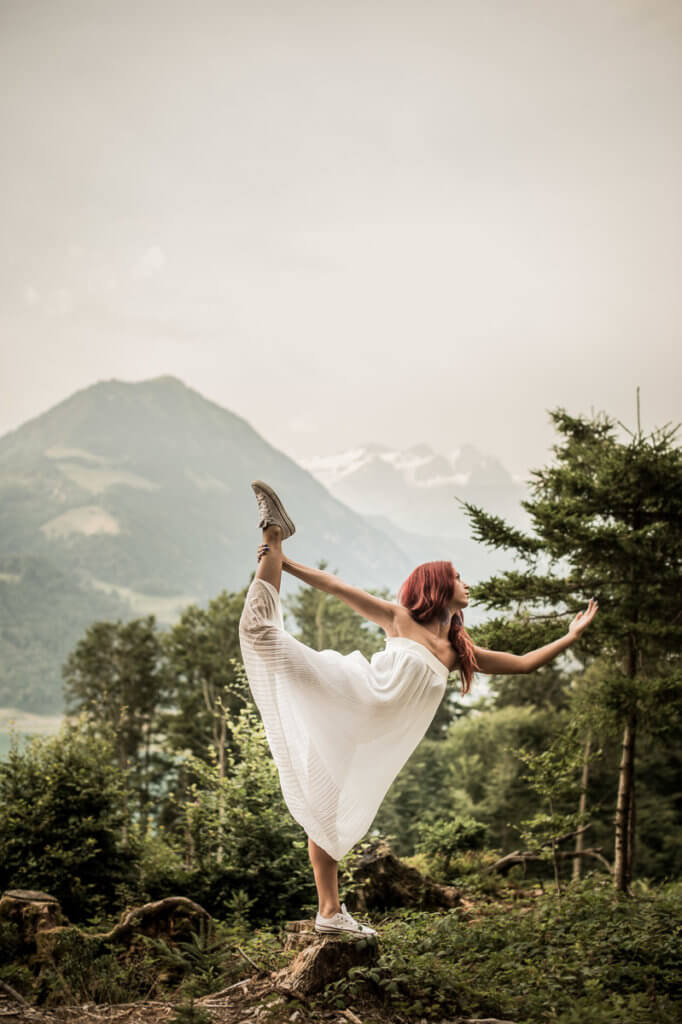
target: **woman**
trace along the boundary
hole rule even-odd
[[[462,611],[469,603],[469,589],[451,562],[439,561],[419,565],[401,586],[396,604],[344,583],[332,574],[295,563],[283,555],[282,544],[296,529],[274,490],[259,479],[251,484],[258,502],[263,541],[259,548],[257,573],[249,588],[239,626],[241,648],[247,676],[279,774],[284,799],[294,819],[305,829],[319,900],[315,931],[377,934],[374,930],[354,920],[338,897],[338,861],[366,834],[391,783],[423,737],[443,697],[450,672],[459,669],[463,694],[469,691],[474,670],[489,674],[528,673],[548,662],[572,644],[594,616],[598,603],[591,598],[586,613],[578,612],[565,636],[522,656],[476,647],[462,625]],[[387,633],[386,648],[368,660],[357,650],[345,656],[332,650],[314,651],[285,631],[279,595],[282,570],[341,600]]]

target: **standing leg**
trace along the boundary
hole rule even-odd
[[[332,858],[329,854],[308,837],[308,850],[313,869],[318,893],[319,913],[325,917],[330,917],[341,910],[338,893],[338,862]]]
[[[259,562],[256,572],[256,577],[261,578],[272,584],[279,593],[280,588],[282,568],[282,528],[275,524],[269,524],[262,530],[263,544],[259,552]],[[263,546],[267,546],[261,555],[260,552]]]

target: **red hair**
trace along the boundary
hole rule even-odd
[[[454,594],[456,580],[454,567],[450,561],[432,561],[418,565],[400,587],[398,593],[398,602],[408,609],[412,618],[422,625],[436,619],[443,621],[450,616],[448,606]],[[473,641],[463,625],[463,616],[461,611],[457,611],[451,615],[448,640],[457,654],[460,672],[462,696],[469,692],[474,671],[479,670],[475,655]]]

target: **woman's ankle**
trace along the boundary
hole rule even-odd
[[[337,913],[341,913],[341,906],[339,901],[335,904],[331,903],[327,904],[323,904],[319,906],[319,911],[320,915],[327,918],[332,917]]]

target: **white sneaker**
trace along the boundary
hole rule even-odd
[[[288,515],[275,491],[268,485],[261,480],[255,480],[251,484],[257,499],[260,516],[258,527],[262,528],[271,524],[279,525],[282,530],[282,540],[290,537],[295,531],[295,525]]]
[[[376,931],[368,926],[357,922],[350,914],[347,910],[345,903],[341,903],[341,911],[328,918],[324,917],[318,912],[315,921],[315,931],[321,933],[333,933],[348,932],[353,934],[368,935],[377,935]]]

